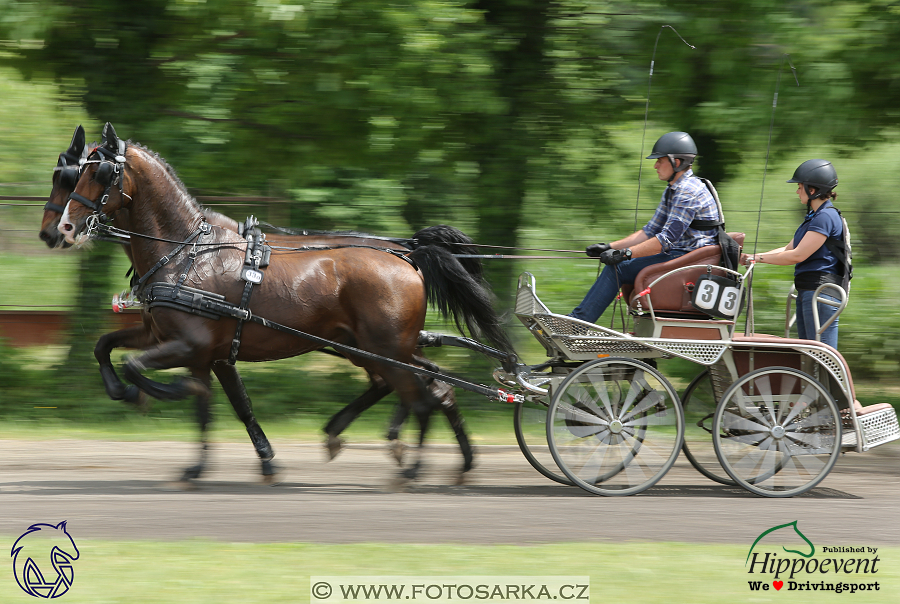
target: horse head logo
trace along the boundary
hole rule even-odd
[[[56,598],[66,593],[73,583],[74,573],[72,562],[78,559],[80,554],[73,540],[67,531],[66,520],[57,525],[45,524],[33,524],[14,544],[11,553],[15,576],[18,584],[26,593],[39,598]]]
[[[815,552],[815,547],[811,541],[797,528],[797,519],[795,521],[781,525],[776,526],[769,529],[760,534],[754,542],[749,551],[745,563],[749,560],[753,550],[759,541],[771,533],[783,529],[792,528],[794,533],[803,539],[809,545],[809,552],[805,553],[797,550],[790,550],[783,546],[781,547],[785,552],[797,554],[806,558],[812,557]]]

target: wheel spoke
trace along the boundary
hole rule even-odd
[[[784,423],[786,424],[792,421],[795,416],[809,408],[818,399],[819,394],[815,387],[811,384],[808,384],[804,389],[802,394],[793,405],[791,411],[786,419]]]
[[[563,412],[568,416],[581,422],[601,426],[607,426],[609,423],[593,413],[589,413],[570,404],[561,405],[559,410]]]
[[[781,390],[786,396],[792,393],[797,383],[797,377],[792,374],[782,376]],[[788,407],[787,405],[779,404],[778,407],[778,418],[774,423],[784,425],[787,420],[782,420],[785,408],[793,409],[793,406]]]
[[[728,411],[723,419],[724,429],[729,430],[738,430],[755,431],[764,430],[768,431],[769,426],[765,425],[766,424],[761,425],[745,417],[743,417],[733,412]]]
[[[746,434],[734,435],[730,435],[722,439],[723,441],[733,443],[739,443],[751,446],[756,446],[771,434],[767,431],[763,432],[755,432]]]
[[[619,419],[623,419],[626,414],[634,403],[639,394],[646,391],[644,387],[639,384],[644,380],[642,371],[635,371],[635,373],[628,382],[629,390],[620,410]]]
[[[754,380],[753,385],[766,404],[767,409],[770,421],[769,426],[774,425],[776,421],[773,411],[774,411],[774,404],[770,376],[764,374],[760,379]]]
[[[617,416],[612,407],[612,403],[609,398],[608,387],[604,374],[595,375],[590,373],[587,377],[601,401],[605,410],[607,419],[610,420]],[[594,406],[597,404],[591,401]]]
[[[735,401],[742,414],[750,415],[758,420],[760,424],[768,428],[772,426],[763,415],[759,412],[758,408],[748,396],[741,392],[735,392]]]
[[[627,413],[621,417],[621,421],[625,423],[631,418],[649,408],[650,407],[658,405],[662,401],[662,397],[660,393],[655,391],[651,391],[646,393],[644,397]]]
[[[601,469],[603,466],[605,458],[612,447],[610,446],[596,446],[583,465],[579,468],[578,475],[581,476],[592,476],[596,477],[602,474]],[[590,474],[585,472],[590,469]],[[592,483],[595,479],[591,479]]]

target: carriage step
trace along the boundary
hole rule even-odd
[[[864,451],[895,440],[900,439],[900,425],[897,418],[896,412],[890,404],[885,403],[864,407],[857,411],[857,420],[863,440],[862,444]],[[856,433],[851,429],[846,428],[842,437],[842,447],[856,447],[857,443]]]

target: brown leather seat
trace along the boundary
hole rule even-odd
[[[685,316],[711,318],[691,305],[691,294],[697,278],[706,272],[705,265],[721,265],[721,247],[716,245],[699,248],[668,262],[648,266],[639,273],[633,286],[623,286],[623,293],[628,301],[630,309],[637,309],[637,295],[658,278],[668,272],[678,268],[694,265],[704,265],[695,269],[683,271],[661,281],[654,286],[651,293],[641,299],[642,310],[648,310],[646,298],[650,298],[654,311],[675,316]],[[745,233],[728,233],[742,248]],[[713,270],[713,274],[725,274],[720,271]]]

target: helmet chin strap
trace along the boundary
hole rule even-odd
[[[823,192],[818,192],[813,194],[810,187],[805,183],[801,183],[808,197],[807,206],[808,213],[811,213],[812,211],[811,205],[813,200],[819,199],[824,197]]]
[[[667,155],[668,158],[673,169],[673,172],[667,180],[668,183],[671,184],[677,174],[679,169],[675,162],[676,159],[681,159],[682,165],[686,161],[680,158],[675,158],[671,155]]]

